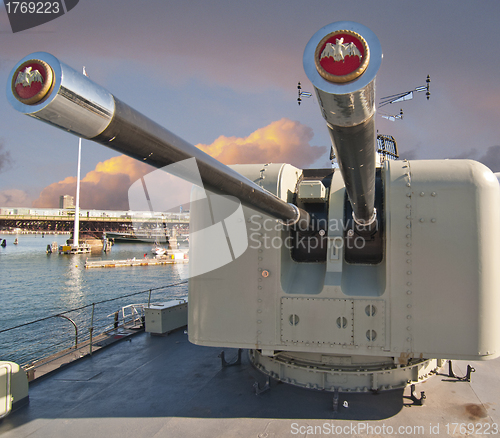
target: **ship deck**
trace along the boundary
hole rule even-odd
[[[262,387],[266,378],[249,363],[247,353],[243,352],[241,365],[221,368],[220,348],[201,347],[191,344],[183,329],[166,336],[141,333],[103,349],[92,356],[82,359],[31,383],[28,404],[0,421],[1,438],[42,437],[86,437],[170,437],[248,437],[269,438],[287,436],[335,435],[352,436],[388,436],[392,435],[423,436],[441,435],[460,436],[479,436],[500,434],[495,424],[500,425],[500,360],[477,362],[453,361],[455,374],[464,375],[469,362],[476,370],[470,382],[451,380],[445,371],[416,386],[416,392],[425,391],[426,399],[422,406],[412,405],[409,388],[376,394],[340,393],[337,413],[333,408],[333,394],[300,388],[272,381],[270,390],[256,396],[253,385],[257,380]],[[237,356],[237,350],[226,349],[225,354],[228,361]]]

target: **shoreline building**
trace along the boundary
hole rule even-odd
[[[59,208],[64,209],[73,209],[75,208],[74,201],[74,197],[69,195],[61,195],[59,199]]]

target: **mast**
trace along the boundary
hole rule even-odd
[[[73,246],[79,247],[79,219],[80,209],[79,205],[80,201],[80,180],[81,158],[81,143],[82,141],[80,136],[79,141],[78,153],[77,170],[77,182],[76,193],[75,212],[74,225],[73,242]]]
[[[81,171],[80,173],[81,167],[81,148],[82,140],[79,136],[78,158],[77,165],[77,180],[75,210],[74,226],[73,241],[73,246],[76,246],[77,250],[79,249],[79,229],[80,199],[80,181]],[[88,76],[84,65],[82,68],[82,72],[87,78]]]

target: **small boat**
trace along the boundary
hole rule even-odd
[[[18,240],[18,238],[16,237],[13,243],[16,245],[19,243]]]
[[[155,244],[152,249],[151,252],[156,255],[158,256],[162,256],[166,254],[167,253],[167,249],[161,247],[157,244]]]
[[[81,243],[78,245],[60,245],[58,249],[59,254],[84,254],[91,253],[91,247],[89,244],[85,243]]]
[[[105,252],[109,252],[111,249],[113,245],[113,239],[108,236],[107,233],[104,233],[102,238],[103,246],[102,250]]]
[[[48,254],[57,253],[58,251],[58,243],[55,241],[51,243],[53,244],[48,244],[47,246],[46,253]]]
[[[6,246],[6,241],[4,238],[2,242],[0,245],[1,247],[5,248]]]

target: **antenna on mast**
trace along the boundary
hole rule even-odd
[[[379,103],[378,108],[380,108],[386,105],[409,100],[412,100],[414,96],[414,93],[424,92],[425,90],[427,100],[429,100],[431,95],[430,90],[430,84],[431,80],[428,74],[426,80],[426,85],[417,87],[415,89],[408,91],[388,96],[381,98]]]
[[[300,107],[302,101],[302,97],[308,98],[312,96],[312,93],[306,91],[302,91],[301,84],[299,80],[297,87],[298,91],[298,95],[297,102]]]

